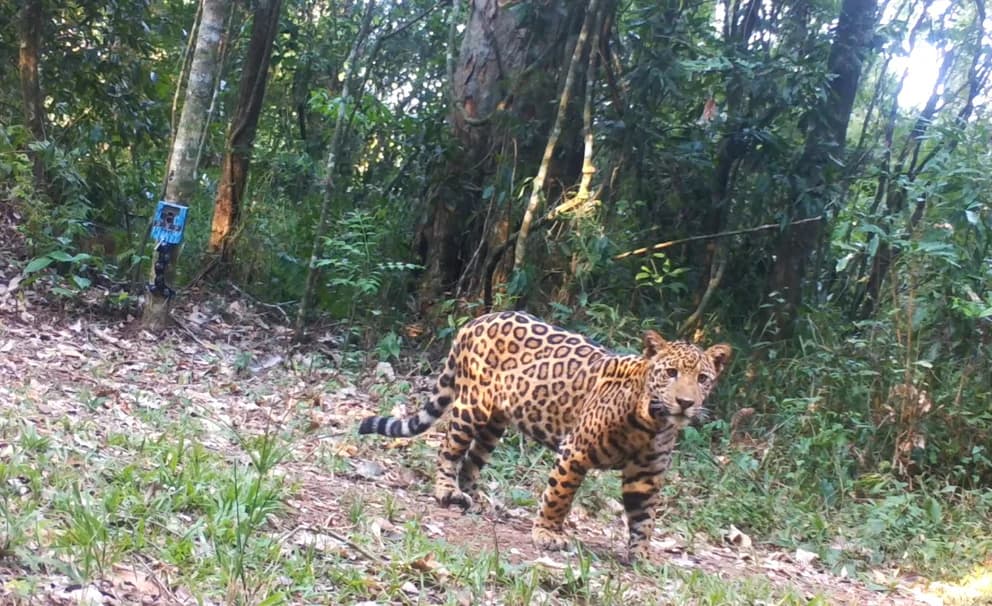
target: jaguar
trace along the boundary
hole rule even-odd
[[[448,428],[438,452],[434,496],[441,505],[470,509],[477,500],[480,473],[508,426],[557,453],[532,528],[532,541],[540,549],[559,550],[569,545],[563,526],[581,483],[592,468],[621,470],[622,496],[628,531],[627,559],[647,557],[664,474],[670,466],[679,430],[703,416],[706,399],[730,360],[732,347],[722,342],[705,349],[685,341],[668,341],[653,329],[644,332],[642,353],[633,355],[614,352],[577,333],[556,327],[522,311],[485,314],[467,323],[457,333],[431,395],[420,410],[406,417],[370,416],[361,421],[358,433],[407,438],[423,433],[450,410]]]

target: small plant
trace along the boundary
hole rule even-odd
[[[437,330],[437,337],[440,339],[446,339],[453,338],[459,329],[470,321],[474,317],[456,309],[457,300],[446,300],[441,307],[441,313],[445,314],[446,325]]]
[[[290,453],[275,434],[270,432],[247,438],[235,434],[250,460],[250,466],[246,467],[236,463],[231,467],[230,474],[214,501],[208,516],[207,530],[213,544],[215,556],[221,569],[228,600],[239,601],[256,595],[263,585],[256,576],[264,569],[264,564],[278,557],[279,551],[273,540],[260,532],[270,517],[281,513],[284,487],[281,480],[272,477],[272,472]]]
[[[247,371],[253,360],[253,354],[249,351],[239,351],[236,355],[233,365],[236,372],[243,373]]]
[[[30,261],[23,271],[25,278],[25,285],[31,284],[40,276],[42,271],[57,262],[66,266],[65,270],[60,274],[63,278],[52,288],[52,292],[61,296],[70,297],[76,296],[92,285],[92,280],[84,275],[87,269],[102,269],[102,263],[98,258],[86,253],[71,254],[63,250],[54,250]]]
[[[351,492],[345,495],[343,501],[347,503],[347,513],[349,521],[354,525],[358,525],[365,519],[367,507],[367,503],[365,497],[356,492]]]
[[[66,516],[64,532],[60,535],[57,545],[72,555],[74,560],[73,573],[80,581],[87,581],[106,572],[120,555],[116,542],[115,532],[109,523],[107,509],[81,489],[79,483],[74,483],[68,496],[58,507]]]
[[[32,452],[36,454],[41,454],[48,450],[51,445],[51,440],[49,437],[40,435],[33,424],[24,424],[20,433],[20,442],[21,446],[25,451]]]
[[[573,601],[588,602],[592,597],[591,580],[592,556],[581,543],[576,542],[578,567],[569,566],[565,570],[565,581],[558,591]]]
[[[392,493],[387,493],[383,501],[383,510],[385,518],[391,522],[397,520],[401,507]]]
[[[398,405],[408,401],[410,397],[411,386],[409,382],[401,380],[391,382],[377,383],[369,390],[380,399],[379,406],[381,414],[388,414],[392,409]]]
[[[671,260],[664,252],[656,252],[649,257],[646,263],[641,266],[634,278],[640,288],[650,288],[658,292],[661,298],[678,295],[686,291],[687,287],[681,278],[689,271],[687,267],[676,267]]]
[[[399,335],[394,331],[389,331],[378,342],[375,349],[378,359],[383,362],[387,362],[391,360],[398,360],[401,352],[402,341]]]
[[[316,261],[316,267],[324,268],[327,279],[326,286],[333,295],[327,300],[331,311],[352,320],[362,305],[383,294],[389,279],[420,268],[417,264],[382,259],[381,249],[389,236],[387,217],[362,210],[352,210],[343,214],[332,231],[334,235],[323,238],[325,256]]]

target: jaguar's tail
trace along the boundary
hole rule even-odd
[[[364,419],[359,426],[359,434],[378,434],[395,437],[411,437],[424,432],[436,422],[443,414],[452,401],[455,395],[456,359],[456,346],[449,353],[445,366],[431,396],[421,410],[415,414],[404,418],[399,418],[388,416],[371,416]]]

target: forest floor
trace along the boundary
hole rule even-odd
[[[430,495],[437,431],[410,442],[358,437],[354,427],[363,416],[385,410],[401,411],[430,387],[429,373],[398,374],[392,366],[344,348],[335,329],[318,336],[309,346],[295,346],[277,314],[242,297],[193,294],[176,302],[176,325],[160,338],[139,330],[132,318],[76,303],[65,308],[18,284],[16,265],[0,263],[0,603],[5,604],[626,604],[900,604],[987,603],[982,587],[948,600],[948,588],[903,571],[876,570],[866,579],[834,575],[808,552],[783,550],[729,530],[726,540],[680,534],[661,524],[654,541],[655,560],[630,567],[620,561],[625,532],[619,505],[598,495],[614,480],[608,473],[591,480],[569,521],[577,548],[567,553],[540,553],[533,548],[528,534],[547,460],[529,451],[495,466],[487,486],[492,496],[483,513],[466,514],[437,507]],[[398,367],[425,369],[427,356],[418,354]]]

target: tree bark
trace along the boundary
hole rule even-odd
[[[202,0],[202,14],[184,102],[171,152],[165,195],[166,200],[188,206],[196,187],[199,143],[207,126],[207,119],[216,79],[220,69],[220,50],[223,37],[225,18],[229,5],[228,0]],[[151,288],[144,310],[142,321],[144,326],[151,331],[160,331],[166,326],[169,316],[171,292]],[[164,272],[166,285],[174,280],[176,263],[178,259],[179,246],[159,246],[156,252],[160,259],[155,264],[159,269],[153,268],[152,277],[154,281],[156,271]]]
[[[508,266],[513,258],[498,259],[507,249],[503,244],[513,222],[513,203],[519,187],[517,174],[530,174],[540,161],[565,72],[567,44],[577,36],[583,20],[585,3],[556,0],[507,4],[499,0],[467,0],[467,22],[457,60],[451,48],[450,78],[452,101],[449,120],[458,150],[434,171],[427,215],[417,236],[417,246],[425,269],[419,287],[420,308],[427,311],[440,297],[456,295],[480,296],[487,267]],[[561,145],[549,171],[548,184],[571,184],[581,171],[582,154],[580,120],[573,121],[562,138],[569,143]]]
[[[41,39],[41,33],[43,22],[43,9],[41,0],[25,0],[21,11],[19,43],[19,68],[24,117],[25,125],[35,141],[46,141],[44,106],[39,74]],[[39,193],[47,193],[48,187],[43,158],[38,152],[31,152],[34,174],[35,186]]]
[[[792,218],[800,220],[823,215],[831,195],[830,184],[843,160],[847,131],[864,61],[870,49],[876,20],[877,0],[843,0],[834,39],[828,58],[828,72],[834,76],[829,84],[823,104],[806,115],[808,127],[804,149],[791,184]],[[779,239],[768,288],[769,293],[778,293],[781,302],[773,309],[773,321],[783,339],[791,333],[798,308],[802,301],[802,287],[811,254],[817,246],[822,221],[787,225]]]
[[[236,229],[240,219],[241,209],[255,136],[265,92],[273,43],[278,30],[281,0],[258,0],[255,6],[251,36],[242,70],[237,103],[233,113],[227,137],[227,147],[216,197],[208,250],[215,253],[220,252],[223,261],[230,261],[232,232]]]

